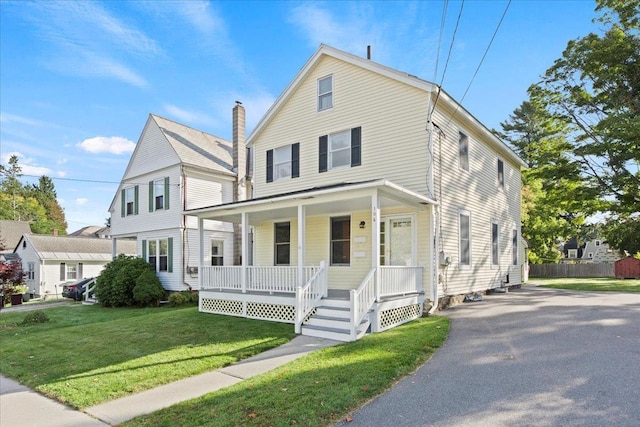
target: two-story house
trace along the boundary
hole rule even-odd
[[[520,236],[520,168],[526,164],[489,130],[436,84],[322,44],[253,130],[247,141],[253,156],[253,199],[187,210],[188,214],[198,217],[200,230],[206,229],[206,221],[225,221],[241,225],[242,266],[231,267],[200,266],[200,311],[294,323],[298,333],[352,341],[368,331],[381,331],[415,318],[436,307],[439,298],[521,283],[524,254]]]
[[[214,220],[204,222],[199,235],[197,218],[186,214],[185,210],[246,199],[246,172],[245,113],[243,106],[238,102],[233,109],[233,141],[229,141],[155,115],[150,115],[130,159],[117,192],[109,208],[113,255],[117,253],[118,241],[131,240],[137,241],[137,254],[153,265],[164,288],[170,292],[198,288],[198,269],[206,256],[208,266],[232,265],[240,262],[238,253],[234,253],[234,225]]]

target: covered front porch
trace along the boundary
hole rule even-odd
[[[418,317],[422,314],[424,299],[435,300],[433,201],[387,181],[369,181],[316,188],[190,211],[199,218],[201,262],[199,269],[200,311],[292,323],[297,333],[352,341],[368,332],[379,332]],[[215,261],[206,259],[204,249],[209,243],[204,240],[202,224],[207,218],[241,224],[242,266],[213,265]]]

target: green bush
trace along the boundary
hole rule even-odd
[[[102,272],[96,281],[96,295],[101,304],[106,307],[132,306],[135,302],[133,292],[137,279],[145,272],[151,272],[155,277],[155,272],[153,266],[141,258],[120,254],[114,260],[107,264]]]
[[[187,304],[188,300],[186,295],[182,292],[173,292],[169,297],[169,302],[171,306],[181,306]]]
[[[32,325],[36,324],[45,323],[50,321],[49,317],[42,311],[38,310],[34,311],[28,313],[20,324],[22,326]]]
[[[165,297],[165,292],[158,277],[154,271],[146,270],[137,278],[135,286],[133,289],[133,298],[138,305],[145,306],[158,306],[160,301]]]

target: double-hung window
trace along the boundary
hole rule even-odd
[[[124,214],[121,216],[129,216],[138,214],[138,205],[137,201],[138,191],[138,186],[133,186],[123,190],[125,203]]]
[[[60,263],[60,281],[75,281],[82,278],[83,272],[83,263],[74,264],[66,263]]]
[[[290,222],[283,222],[281,223],[275,223],[274,227],[275,237],[274,235],[275,246],[274,250],[275,256],[275,265],[290,265]]]
[[[331,169],[350,166],[352,167],[361,165],[361,126],[347,130],[319,137],[319,172],[326,172]]]
[[[349,215],[344,217],[337,217],[331,218],[330,243],[330,261],[331,265],[350,265],[350,219]]]
[[[300,176],[299,167],[299,162],[300,144],[296,143],[267,151],[267,160],[266,181],[271,182],[288,178],[296,178]]]
[[[498,185],[499,189],[504,189],[504,183],[505,185],[504,178],[504,162],[500,159],[498,159],[497,167],[498,179]]]
[[[34,280],[35,278],[35,263],[33,262],[28,262],[28,266],[26,278],[28,280]]]
[[[165,210],[169,208],[169,177],[164,177],[166,178],[157,179],[149,182],[149,212],[152,212],[156,210]]]
[[[459,132],[459,168],[469,172],[469,139],[467,135],[462,132]]]
[[[461,210],[459,212],[459,264],[463,267],[471,267],[471,219],[470,212]]]
[[[159,239],[143,241],[143,257],[148,254],[147,260],[154,268],[156,272],[172,272],[172,245],[173,241],[172,237],[167,239]]]
[[[518,241],[518,233],[517,229],[513,229],[512,240],[512,264],[514,265],[518,265],[518,248],[519,250]]]
[[[318,111],[321,111],[329,109],[333,107],[333,81],[332,76],[328,76],[318,80]]]
[[[211,240],[211,266],[223,266],[223,241],[219,240]]]
[[[492,221],[491,224],[491,266],[494,268],[499,266],[499,227],[497,221]]]

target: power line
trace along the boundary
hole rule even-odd
[[[447,127],[449,125],[455,116],[467,94],[485,59],[499,30],[509,8],[512,0],[509,0],[497,25],[495,30],[485,51],[470,81],[462,97],[458,103],[457,102],[456,108],[447,123]]]
[[[95,183],[104,184],[116,184],[118,185],[126,183],[123,181],[112,181],[98,180],[78,179],[74,178],[52,177],[47,177],[53,180],[59,180],[77,182]],[[39,178],[42,176],[37,175],[21,174],[19,176],[34,178]],[[127,185],[148,185],[148,182],[142,183],[130,182],[126,182]],[[180,184],[168,184],[175,186],[180,186]]]
[[[434,74],[433,81],[436,81],[437,77],[439,63],[440,53],[444,29],[446,20],[446,16],[448,5],[448,0],[443,1],[443,12],[442,12],[440,28],[438,42],[436,58]]]

